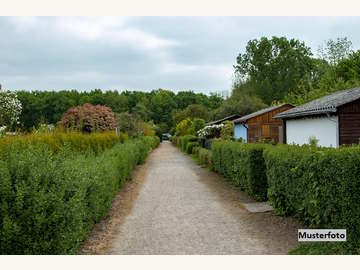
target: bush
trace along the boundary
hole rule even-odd
[[[307,226],[311,228],[338,228],[347,229],[347,242],[342,245],[344,253],[360,253],[360,213],[358,205],[360,198],[360,150],[359,146],[336,149],[328,148],[320,148],[305,146],[287,146],[283,145],[267,148],[264,153],[269,187],[268,196],[271,203],[279,214],[296,216]]]
[[[263,151],[266,146],[262,144],[246,144],[228,141],[214,141],[211,146],[212,156],[212,162],[213,169],[223,175],[236,185],[246,192],[255,199],[261,201],[266,200],[267,188],[268,187],[267,182],[264,159],[263,158]]]
[[[60,124],[63,128],[73,130],[85,132],[101,131],[112,130],[116,129],[117,125],[113,111],[108,107],[100,105],[94,105],[87,103],[86,104],[68,109],[68,111],[63,114]]]
[[[191,154],[195,155],[197,158],[199,156],[199,152],[201,148],[200,146],[196,146],[192,148],[192,153]]]
[[[188,154],[192,154],[192,152],[193,148],[198,147],[200,146],[198,142],[188,142],[186,145],[186,153]]]
[[[179,145],[181,150],[185,152],[186,152],[186,148],[188,143],[193,142],[197,142],[198,140],[198,138],[196,136],[192,135],[185,135],[187,136],[182,136],[178,137],[178,145]]]
[[[200,148],[198,153],[200,162],[202,164],[211,167],[212,165],[212,152],[209,150],[204,148]]]
[[[112,147],[120,141],[123,142],[123,138],[119,137],[113,132],[109,132],[85,134],[77,132],[70,132],[66,133],[62,132],[56,132],[52,133],[42,133],[38,134],[34,133],[29,135],[21,136],[11,136],[0,139],[0,158],[7,155],[11,149],[18,148],[23,149],[33,144],[37,144],[46,145],[52,152],[56,153],[62,149],[66,145],[72,150],[78,152],[83,152],[89,150],[93,151],[95,153],[99,153],[107,149]]]
[[[103,218],[107,212],[118,189],[126,180],[135,166],[143,161],[152,146],[156,145],[155,138],[142,138],[129,141],[124,144],[119,144],[97,155],[92,153],[80,154],[71,150],[68,146],[63,147],[55,156],[47,144],[31,144],[25,149],[13,147],[6,158],[0,161],[0,254],[75,254],[90,231],[94,223]]]

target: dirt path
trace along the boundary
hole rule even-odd
[[[186,156],[168,142],[165,142],[148,157],[146,164],[138,168],[133,176],[133,180],[128,182],[118,195],[108,218],[96,226],[91,236],[84,246],[82,253],[111,254],[285,254],[297,244],[297,230],[300,226],[294,219],[275,216],[272,212],[262,213],[250,213],[240,204],[253,201],[242,192],[233,187],[222,178],[210,171],[197,165],[190,157]]]

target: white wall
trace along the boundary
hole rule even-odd
[[[318,141],[318,146],[334,147],[338,147],[338,116],[333,116],[331,117],[326,117],[310,118],[287,120],[286,123],[286,140],[287,144],[293,144],[293,143],[301,145],[309,143],[309,137],[313,136],[320,141]]]

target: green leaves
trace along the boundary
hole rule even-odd
[[[93,224],[105,216],[117,191],[128,178],[131,172],[136,165],[144,161],[149,151],[159,145],[159,139],[155,137],[143,137],[138,139],[130,140],[123,144],[117,144],[112,148],[95,153],[90,151],[74,151],[71,147],[62,146],[55,155],[47,144],[36,143],[32,142],[25,148],[15,147],[8,154],[0,158],[0,254],[75,254],[91,229]]]
[[[278,213],[284,215],[295,215],[307,226],[311,228],[343,228],[347,229],[348,242],[342,247],[342,252],[355,253],[360,243],[360,214],[358,205],[360,200],[360,150],[358,146],[335,149],[329,148],[320,148],[304,146],[277,145],[279,146],[267,148],[264,152],[264,156],[269,187],[268,196],[270,202]],[[314,247],[316,252],[318,247]],[[313,251],[305,249],[309,252]]]
[[[263,150],[268,146],[260,144],[248,144],[236,142],[224,141],[214,141],[211,146],[212,153],[213,169],[223,175],[237,186],[244,190],[255,199],[261,201],[266,199],[267,189],[267,183],[265,165],[263,157]]]

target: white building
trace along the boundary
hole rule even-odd
[[[285,126],[285,135],[287,144],[297,144],[299,145],[308,144],[311,138],[317,138],[319,146],[332,147],[337,147],[340,145],[358,144],[360,137],[360,88],[351,89],[337,92],[332,94],[315,100],[295,108],[286,111],[276,115],[274,118],[279,118],[283,119]]]

